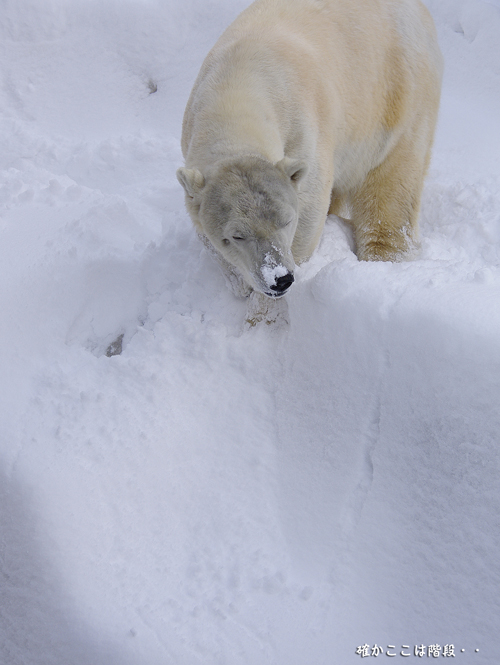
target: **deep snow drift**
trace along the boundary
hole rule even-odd
[[[243,0],[16,0],[1,8],[0,167],[1,385],[0,500],[0,663],[8,665],[347,665],[375,657],[375,645],[400,660],[423,644],[426,659],[455,650],[455,661],[467,665],[497,664],[500,655],[499,556],[500,475],[497,451],[500,427],[500,13],[499,2],[436,0],[428,3],[435,17],[446,66],[441,116],[421,213],[422,256],[404,265],[359,263],[352,252],[349,231],[330,217],[321,245],[275,313],[275,324],[246,325],[248,303],[231,295],[215,262],[198,240],[187,215],[174,171],[182,162],[179,144],[183,108],[200,64],[218,35],[247,3]]]

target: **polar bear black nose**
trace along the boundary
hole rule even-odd
[[[272,291],[274,291],[278,293],[282,293],[286,291],[291,285],[294,281],[294,277],[292,273],[287,273],[287,274],[276,279],[276,284],[270,287]]]

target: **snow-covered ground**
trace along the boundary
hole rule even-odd
[[[348,231],[334,218],[329,219],[319,250],[299,274],[275,325],[246,326],[247,303],[231,295],[218,268],[193,231],[174,172],[182,162],[179,144],[183,109],[201,61],[222,30],[248,2],[234,0],[4,0],[0,12],[0,336],[1,397],[0,462],[0,664],[13,665],[347,665],[395,653],[394,661],[415,662],[415,646],[425,646],[425,660],[454,650],[456,663],[479,665],[500,663],[500,130],[500,1],[430,0],[446,64],[441,116],[421,213],[422,256],[411,264],[360,263],[353,254]]]

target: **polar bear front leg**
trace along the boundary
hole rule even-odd
[[[355,193],[352,200],[352,216],[351,223],[354,229],[358,259],[366,261],[399,261],[412,258],[419,246],[418,217],[422,187],[430,155],[430,146],[425,150],[411,139],[403,137],[400,142],[383,162],[369,173],[364,183]]]
[[[256,291],[254,291],[247,300],[247,312],[243,329],[248,330],[262,323],[276,330],[286,327],[289,323],[288,304],[285,297],[274,299]]]

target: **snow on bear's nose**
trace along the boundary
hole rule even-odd
[[[260,268],[260,273],[263,279],[259,281],[264,288],[263,290],[268,296],[279,297],[284,295],[294,281],[293,270],[292,272],[293,260],[291,260],[292,266],[288,266],[284,265],[283,256],[283,252],[278,248],[273,245],[271,250],[267,251],[265,255],[263,264]]]

